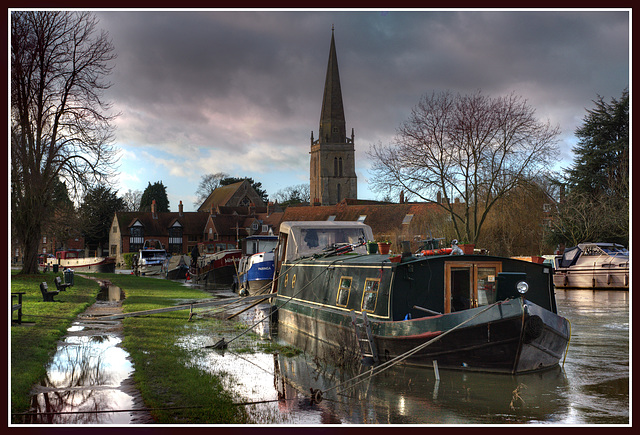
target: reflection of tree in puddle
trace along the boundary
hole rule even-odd
[[[47,373],[40,386],[36,387],[36,394],[32,395],[31,412],[44,413],[38,416],[30,423],[55,423],[59,424],[98,423],[110,423],[115,415],[89,411],[98,411],[110,409],[128,409],[132,401],[131,397],[124,393],[115,389],[131,372],[130,364],[123,355],[124,351],[116,346],[121,340],[107,335],[68,337],[58,350],[51,363],[47,368]],[[79,412],[83,413],[59,414],[66,412]]]

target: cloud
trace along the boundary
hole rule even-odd
[[[467,94],[479,89],[492,97],[513,92],[527,99],[540,118],[562,127],[562,154],[569,159],[574,131],[597,96],[618,97],[629,84],[629,15],[627,11],[393,11],[97,11],[101,26],[110,32],[118,56],[109,96],[122,115],[117,121],[116,140],[131,152],[137,149],[146,152],[147,161],[177,176],[196,180],[203,174],[222,171],[236,175],[284,179],[292,173],[291,185],[299,183],[299,174],[308,173],[310,131],[317,135],[332,25],[335,36],[348,132],[355,130],[358,171],[368,168],[366,153],[371,143],[388,143],[423,94],[448,90]]]

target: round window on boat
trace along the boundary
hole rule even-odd
[[[285,275],[284,284],[285,289],[288,283],[288,274]]]
[[[295,286],[296,278],[296,274],[294,274],[292,278],[292,288],[296,287]]]

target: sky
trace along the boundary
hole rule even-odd
[[[121,196],[128,190],[142,190],[160,180],[167,188],[171,211],[176,211],[181,200],[185,211],[197,210],[195,191],[203,175],[224,172],[235,177],[250,177],[261,184],[270,196],[287,187],[309,183],[310,135],[317,137],[332,28],[334,32],[348,135],[354,129],[359,199],[382,199],[383,194],[371,191],[369,184],[371,162],[367,154],[372,144],[391,144],[398,128],[423,96],[446,91],[463,94],[479,91],[493,98],[513,93],[526,99],[540,120],[560,126],[558,171],[571,166],[576,138],[574,134],[599,95],[605,99],[620,98],[625,88],[630,88],[630,10],[392,10],[124,10],[96,9],[100,28],[109,32],[117,57],[106,96],[120,114],[115,121],[115,146],[120,149],[119,174],[113,187]]]

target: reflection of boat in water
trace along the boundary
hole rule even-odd
[[[79,257],[78,252],[74,251],[57,251],[55,258],[48,258],[46,264],[51,267],[56,264],[62,269],[71,269],[76,272],[93,273],[115,273],[115,258],[111,257]]]
[[[550,266],[500,257],[477,255],[392,256],[386,255],[366,255],[364,242],[373,238],[370,227],[360,222],[329,222],[285,222],[281,224],[276,262],[278,322],[280,326],[297,330],[338,347],[361,349],[363,357],[382,362],[401,357],[409,365],[430,366],[436,362],[442,368],[508,373],[520,373],[544,369],[557,365],[565,350],[569,337],[569,321],[557,315]]]
[[[563,391],[568,382],[564,370],[559,366],[539,372],[507,376],[499,374],[466,372],[455,370],[439,370],[438,381],[433,370],[415,367],[397,366],[372,377],[362,376],[357,383],[349,380],[366,371],[337,369],[331,361],[306,354],[292,358],[275,356],[274,384],[283,405],[294,411],[297,405],[295,398],[301,399],[309,396],[310,387],[326,392],[322,402],[315,405],[323,414],[323,422],[343,423],[408,424],[468,424],[519,423],[534,421],[554,422],[554,416],[561,416],[567,413],[568,401]],[[299,338],[296,342],[314,340],[308,336]],[[340,411],[332,412],[339,405]]]
[[[243,250],[242,257],[238,266],[238,283],[240,292],[244,291],[251,295],[270,292],[274,274],[274,250],[277,244],[278,236],[248,236],[243,241]]]
[[[168,259],[167,267],[166,278],[170,280],[179,280],[186,279],[187,274],[191,258],[187,255],[174,255]]]
[[[629,251],[621,245],[610,243],[584,243],[565,250],[563,255],[555,257],[555,264],[554,285],[559,288],[606,289],[614,289],[629,290]]]

